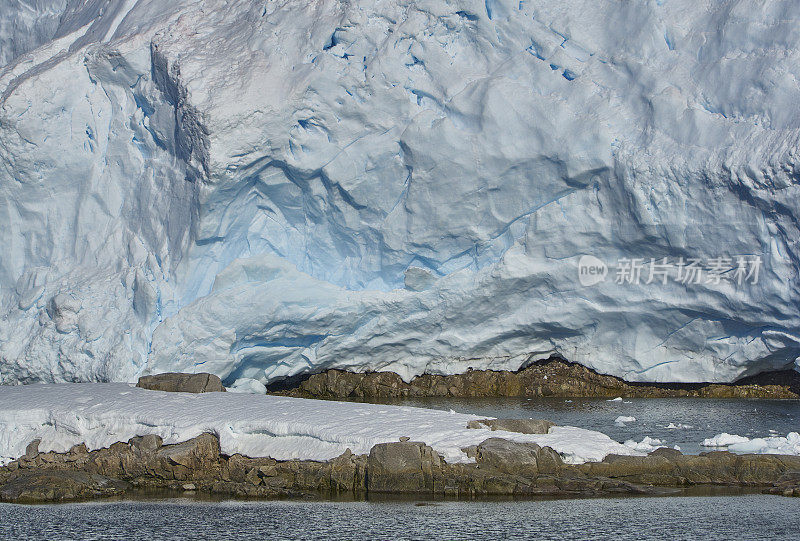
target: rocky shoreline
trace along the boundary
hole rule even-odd
[[[766,373],[748,377],[731,384],[707,383],[686,384],[676,383],[644,383],[628,382],[618,377],[600,374],[581,365],[555,358],[535,362],[518,371],[469,370],[465,373],[445,376],[428,374],[416,377],[408,384],[394,372],[353,373],[334,369],[273,385],[269,389],[270,393],[303,398],[332,399],[364,399],[418,397],[551,397],[565,398],[586,397],[611,398],[617,397],[646,398],[692,397],[707,398],[759,398],[792,399],[800,398],[800,373],[790,370]]]
[[[496,496],[533,497],[564,497],[618,495],[665,495],[693,486],[746,487],[784,496],[800,496],[800,457],[777,455],[737,455],[720,450],[695,456],[683,455],[678,451],[661,447],[647,456],[608,455],[603,461],[574,465],[565,464],[555,450],[530,443],[517,443],[499,438],[488,438],[479,445],[465,450],[476,462],[449,464],[422,442],[404,441],[376,444],[367,455],[355,455],[348,451],[329,461],[287,460],[222,455],[217,436],[208,432],[181,444],[163,445],[160,437],[152,435],[137,437],[89,452],[84,444],[76,445],[68,453],[38,452],[38,441],[31,442],[24,456],[0,468],[0,501],[20,503],[58,502],[120,496],[137,491],[159,489],[195,494],[253,498],[325,498],[344,495],[359,498],[379,494],[406,494],[424,497],[482,498]]]
[[[427,444],[401,436],[398,441],[374,444],[366,454],[355,454],[349,449],[331,460],[280,460],[222,453],[217,434],[206,432],[184,442],[165,445],[158,435],[137,436],[91,452],[84,443],[75,445],[66,453],[39,452],[39,440],[31,441],[22,456],[0,468],[0,502],[43,503],[123,496],[144,491],[172,491],[201,496],[259,498],[328,498],[345,496],[358,499],[373,495],[412,495],[423,498],[556,497],[675,494],[688,487],[739,487],[787,496],[800,496],[800,456],[759,454],[739,455],[721,450],[686,456],[676,449],[660,448],[645,456],[606,455],[603,461],[568,464],[550,447],[489,436],[478,444],[460,449],[473,463],[449,463]],[[465,384],[454,391],[526,392],[531,388],[496,385],[511,374],[526,382],[546,369],[553,375],[568,365],[548,361],[516,373],[484,372],[445,377]],[[225,391],[216,375],[169,373],[141,378],[138,386],[162,391],[201,393]],[[332,387],[349,398],[367,393],[408,392],[411,387],[371,385],[389,376],[382,374],[348,378],[347,373],[330,371],[306,382],[341,383]],[[499,434],[550,434],[554,423],[539,419],[477,419],[466,422],[465,429],[496,430]],[[482,388],[472,384],[488,377],[495,385]],[[610,385],[599,388],[610,390],[606,396],[627,394]],[[588,369],[568,364],[570,371]],[[426,388],[435,393],[442,390],[435,385]],[[320,391],[324,386],[298,388]],[[342,386],[357,380],[361,386]],[[733,388],[748,390],[753,384]],[[436,381],[423,375],[422,381]]]

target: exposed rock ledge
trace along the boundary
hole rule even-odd
[[[208,373],[194,373],[196,374],[170,372],[140,377],[137,384],[138,387],[150,390],[155,390],[169,392],[185,392],[194,393],[217,392],[225,392],[226,390],[218,376]]]
[[[599,374],[581,365],[558,359],[546,359],[515,372],[507,371],[472,370],[456,375],[421,375],[407,384],[394,372],[353,373],[337,370],[331,370],[271,387],[273,393],[296,397],[332,399],[422,397],[690,397],[717,398],[800,398],[800,373],[790,370],[760,374],[743,379],[731,384],[630,383],[613,376]]]
[[[357,497],[379,493],[408,493],[424,497],[451,496],[466,498],[494,495],[534,496],[563,496],[626,494],[662,494],[671,492],[670,488],[697,485],[743,486],[789,496],[800,496],[800,457],[773,455],[736,455],[726,452],[713,452],[688,457],[675,450],[659,449],[645,457],[609,455],[604,461],[579,465],[565,465],[558,454],[549,448],[491,437],[467,452],[476,458],[475,464],[448,464],[433,449],[420,442],[405,441],[376,444],[367,455],[354,455],[349,451],[327,462],[284,460],[221,455],[218,437],[207,432],[191,440],[166,446],[157,435],[138,437],[90,453],[82,443],[66,453],[38,453],[38,441],[29,445],[25,456],[0,469],[0,500],[15,502],[63,501],[125,494],[131,487],[156,488],[263,498],[317,496],[350,493]]]

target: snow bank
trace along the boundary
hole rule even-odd
[[[396,441],[403,436],[427,443],[451,463],[470,461],[460,449],[496,437],[553,447],[569,464],[601,460],[608,454],[636,454],[632,450],[598,432],[572,427],[553,427],[548,434],[534,435],[466,428],[467,422],[485,417],[421,408],[288,398],[264,395],[225,393],[186,394],[144,390],[124,383],[106,384],[42,384],[0,388],[0,463],[5,463],[24,454],[26,445],[34,439],[41,438],[40,450],[63,452],[81,441],[90,449],[102,448],[138,435],[157,434],[167,443],[181,442],[207,431],[218,434],[223,453],[240,453],[251,457],[268,456],[278,459],[326,460],[339,455],[348,448],[356,454],[367,453],[376,443]]]
[[[0,0],[0,382],[73,381],[132,381],[144,371],[213,371],[229,384],[250,378],[260,383],[321,369],[393,370],[402,375],[463,372],[468,368],[517,369],[529,359],[557,355],[635,381],[727,381],[763,370],[791,366],[800,354],[800,261],[796,244],[800,234],[800,86],[800,14],[794,2],[657,1],[443,0],[262,1],[250,0]],[[738,284],[718,261],[739,256],[760,260],[759,274]],[[679,280],[677,264],[693,260],[703,273]],[[669,276],[649,272],[666,257],[673,268]],[[579,266],[601,281],[583,285]]]
[[[737,453],[770,454],[800,455],[800,435],[796,432],[791,432],[786,437],[774,436],[763,438],[755,438],[751,439],[746,437],[724,433],[718,435],[712,438],[704,440],[702,445],[708,447],[727,447],[727,450]]]

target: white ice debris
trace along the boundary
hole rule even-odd
[[[703,441],[702,445],[708,447],[726,447],[729,451],[737,453],[772,454],[800,455],[800,435],[796,432],[790,432],[786,437],[774,436],[762,438],[751,438],[723,433]]]
[[[624,444],[628,448],[641,453],[649,453],[660,447],[664,447],[663,442],[658,439],[645,436],[640,443],[632,439],[625,441]]]
[[[607,454],[637,454],[633,450],[598,432],[567,426],[552,427],[548,434],[534,435],[466,428],[468,421],[486,417],[411,407],[300,399],[266,395],[223,393],[188,394],[144,390],[124,383],[104,384],[45,384],[0,387],[0,465],[21,456],[30,440],[41,439],[40,450],[64,452],[77,443],[85,442],[89,449],[102,448],[138,435],[157,434],[167,443],[177,443],[209,431],[219,435],[222,451],[227,454],[241,453],[248,456],[271,456],[277,459],[301,459],[324,460],[340,455],[348,448],[356,454],[367,453],[376,443],[398,441],[401,436],[427,443],[449,462],[469,461],[461,449],[494,437],[549,446],[561,454],[568,464],[602,460]]]
[[[243,377],[261,382],[328,368],[397,371],[402,377],[486,368],[517,369],[530,359],[557,355],[633,381],[727,381],[763,370],[791,366],[800,354],[800,251],[800,107],[800,12],[791,1],[733,2],[682,0],[638,2],[524,0],[354,0],[350,1],[264,0],[0,0],[0,382],[133,380],[144,371],[214,371],[230,386]]]
[[[622,427],[624,427],[627,423],[631,423],[636,421],[636,418],[632,416],[619,416],[614,421],[615,425]]]
[[[607,402],[623,402],[623,401],[622,397],[615,397],[617,398],[607,400]]]
[[[733,444],[745,443],[749,441],[749,438],[733,434],[722,433],[710,438],[708,438],[703,441],[701,445],[705,447],[726,447]]]
[[[675,430],[692,429],[693,427],[692,425],[681,423],[676,424],[671,422],[671,423],[664,428],[671,430]]]
[[[234,382],[232,386],[227,388],[228,392],[241,393],[265,394],[267,390],[265,386],[257,380],[250,378],[239,378]]]

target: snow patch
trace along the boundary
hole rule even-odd
[[[157,434],[168,444],[188,440],[204,432],[214,432],[220,439],[222,452],[229,455],[237,453],[253,457],[270,456],[277,459],[325,460],[336,457],[348,449],[357,454],[367,453],[377,443],[398,441],[402,436],[428,444],[449,462],[470,462],[462,450],[494,436],[520,442],[530,442],[553,448],[570,464],[601,460],[608,454],[637,454],[636,450],[625,446],[598,432],[567,426],[552,427],[548,434],[531,435],[485,429],[467,429],[467,422],[486,418],[461,413],[401,406],[313,400],[253,394],[221,393],[188,394],[144,390],[127,384],[44,384],[0,387],[0,465],[24,454],[27,443],[41,438],[40,451],[65,452],[77,443],[85,443],[89,449],[97,449],[141,435]]]

